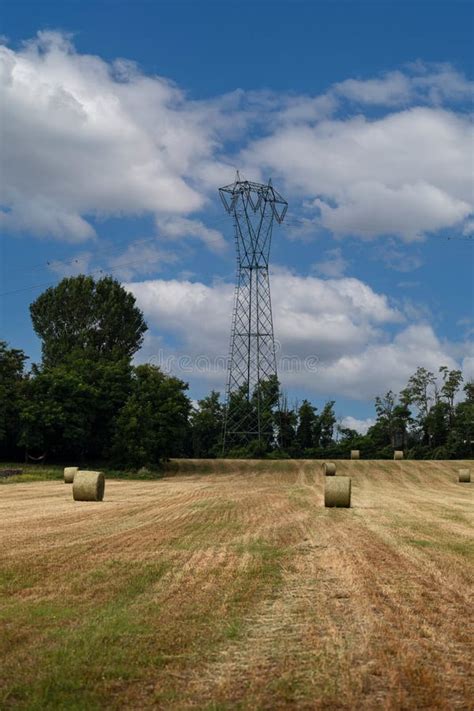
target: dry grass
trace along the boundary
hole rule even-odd
[[[459,462],[338,461],[338,474],[352,476],[352,510],[323,508],[323,478],[320,462],[186,461],[172,464],[168,476],[157,482],[107,481],[107,499],[100,503],[74,503],[62,481],[19,483],[2,487],[0,501],[0,708],[139,709],[343,709],[469,709],[474,693],[472,672],[473,486],[457,483]]]

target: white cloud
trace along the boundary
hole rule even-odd
[[[271,282],[276,338],[281,344],[281,354],[288,356],[301,356],[314,355],[323,360],[332,359],[342,350],[346,352],[357,351],[369,339],[375,338],[381,325],[401,321],[403,317],[397,310],[391,307],[386,297],[375,292],[362,282],[352,278],[324,280],[314,277],[300,277],[281,270],[273,274]],[[138,303],[151,323],[180,335],[184,349],[192,355],[209,354],[222,356],[227,354],[234,289],[234,284],[219,282],[209,286],[198,282],[171,280],[155,280],[141,283],[130,283],[125,286],[136,296]]]
[[[407,273],[416,270],[423,264],[423,260],[421,256],[418,252],[414,251],[413,247],[402,249],[396,245],[395,240],[391,239],[383,242],[372,250],[372,258],[378,261],[382,261],[386,266],[393,270],[403,273]]]
[[[403,235],[408,241],[415,240],[425,233],[432,232],[462,221],[471,211],[470,205],[465,201],[456,199],[437,187],[421,182],[401,185],[394,188],[372,181],[348,186],[344,199],[337,207],[332,207],[323,200],[316,200],[315,204],[320,208],[322,224],[336,234],[351,234],[365,238],[370,238],[379,235]]]
[[[3,125],[2,161],[4,174],[8,176],[4,190],[3,202],[9,209],[2,218],[10,229],[25,230],[76,241],[87,239],[94,233],[83,215],[116,215],[150,213],[161,214],[183,214],[202,207],[205,198],[185,178],[200,159],[208,156],[213,146],[212,127],[201,110],[192,111],[182,92],[164,79],[144,77],[132,64],[123,62],[108,64],[97,57],[77,54],[67,38],[57,33],[44,32],[18,52],[3,47],[0,54]]]
[[[118,250],[116,245],[111,244],[109,249],[101,249],[97,252],[83,251],[66,260],[53,260],[47,262],[48,269],[61,277],[67,277],[82,274],[90,274],[99,277],[109,273],[121,280],[129,280],[135,277],[150,275],[162,270],[163,266],[175,263],[178,259],[173,252],[163,249],[156,244],[156,238],[149,238],[132,242],[122,251]]]
[[[345,120],[328,120],[312,125],[285,126],[265,138],[257,140],[241,154],[250,172],[254,165],[279,177],[293,195],[316,196],[313,205],[319,216],[314,222],[338,235],[351,234],[366,238],[384,234],[400,236],[408,241],[419,239],[423,234],[460,223],[472,212],[472,138],[471,123],[468,117],[441,109],[416,107],[372,120],[359,116]]]
[[[405,323],[400,312],[391,306],[386,296],[375,292],[360,280],[347,278],[331,279],[298,276],[281,270],[272,276],[272,289],[276,338],[280,344],[279,357],[295,359],[299,366],[281,370],[281,378],[285,387],[305,388],[320,396],[336,398],[342,396],[364,401],[389,390],[399,391],[419,365],[436,372],[441,364],[456,368],[467,353],[467,345],[442,343],[427,322]],[[224,363],[228,350],[229,328],[233,296],[233,285],[221,281],[209,286],[198,282],[171,280],[154,280],[128,284],[127,288],[133,293],[151,326],[156,326],[172,338],[159,344],[167,354],[186,355],[190,358],[189,369],[180,375],[186,378],[208,378],[221,389],[224,381]],[[217,359],[220,367],[203,372],[193,370],[192,365],[200,355],[212,363]],[[318,358],[317,372],[305,366],[306,358]],[[397,329],[391,338],[382,327],[390,324]],[[463,364],[467,371],[472,365],[468,355]],[[148,348],[147,357],[153,355]]]
[[[471,100],[473,88],[473,84],[467,80],[448,64],[428,65],[419,62],[408,66],[406,72],[396,71],[389,72],[378,78],[365,80],[349,79],[335,85],[332,91],[337,95],[349,100],[363,104],[372,104],[382,106],[404,106],[415,102],[431,104],[438,104],[444,101],[454,101]]]
[[[0,226],[4,232],[33,232],[37,235],[48,236],[74,242],[82,242],[93,238],[96,234],[94,228],[84,219],[80,215],[58,205],[53,198],[49,200],[41,196],[33,196],[29,202],[18,192],[7,188],[3,200],[9,203],[8,210],[0,210]],[[2,162],[8,152],[2,150]]]
[[[474,235],[474,219],[470,220],[467,220],[465,224],[462,232],[463,236],[470,237]]]
[[[103,271],[110,269],[116,278],[123,280],[128,280],[139,275],[143,276],[153,274],[162,270],[164,266],[175,263],[178,260],[175,254],[145,240],[146,241],[131,243],[124,252],[115,256],[106,258],[107,267]]]
[[[376,422],[373,418],[359,419],[352,416],[347,416],[342,419],[342,427],[351,429],[356,431],[360,434],[365,435],[370,427]]]
[[[335,249],[326,250],[325,255],[327,258],[313,264],[313,270],[320,275],[328,277],[339,277],[343,276],[349,264],[347,260],[342,256],[342,252],[340,248],[333,248]]]
[[[450,368],[457,368],[458,364],[450,352],[449,346],[441,343],[430,325],[424,323],[408,325],[389,342],[372,342],[355,354],[341,354],[330,363],[322,365],[320,374],[322,383],[325,390],[333,391],[358,400],[368,399],[390,390],[399,391],[420,365],[436,373],[440,365],[446,365]]]
[[[212,251],[221,252],[227,248],[227,244],[221,232],[217,230],[208,227],[198,220],[180,217],[173,217],[165,218],[159,217],[157,220],[157,225],[160,235],[174,239],[182,237],[197,237],[203,241]]]
[[[462,364],[462,368],[465,382],[474,382],[474,355],[473,348],[471,348],[471,354],[463,358]]]
[[[367,239],[380,234],[397,235],[408,241],[445,227],[469,228],[463,224],[472,209],[471,123],[468,115],[443,108],[469,99],[470,83],[449,65],[426,65],[420,62],[376,78],[349,78],[318,96],[235,90],[205,101],[192,101],[174,83],[158,76],[145,76],[134,63],[123,59],[108,63],[99,57],[77,53],[70,39],[62,33],[44,31],[17,51],[0,46],[0,99],[3,110],[2,172],[5,176],[0,213],[1,228],[82,243],[96,235],[90,218],[149,214],[155,216],[159,230],[171,238],[196,237],[216,251],[225,247],[221,234],[194,216],[216,198],[216,186],[231,181],[236,164],[252,179],[265,179],[271,173],[289,192],[294,212],[306,199],[314,208],[308,224],[331,230],[335,235],[353,234]],[[369,111],[375,104],[386,112],[375,120],[361,115],[360,108]]]
[[[90,268],[90,263],[92,256],[90,252],[82,252],[77,254],[72,258],[64,261],[58,260],[54,260],[47,263],[49,270],[61,277],[68,277],[75,276],[89,272]]]

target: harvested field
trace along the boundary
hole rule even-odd
[[[352,476],[352,509],[324,509],[322,463],[314,461],[189,461],[173,462],[166,477],[156,481],[107,481],[104,502],[75,502],[62,481],[5,484],[0,489],[0,708],[33,709],[245,709],[470,709],[474,697],[472,623],[474,486],[458,484],[458,468],[470,466],[470,462],[338,461],[337,473]]]

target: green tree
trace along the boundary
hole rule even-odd
[[[298,410],[298,424],[296,434],[296,440],[302,451],[318,445],[315,442],[315,429],[318,419],[316,413],[316,408],[305,398]]]
[[[351,428],[347,428],[339,425],[337,427],[337,431],[339,435],[339,443],[344,444],[349,443],[358,438],[359,438],[359,433],[355,430]]]
[[[439,448],[446,444],[448,438],[451,416],[449,403],[443,401],[439,401],[431,407],[425,419],[424,424],[425,429],[429,434],[431,448]]]
[[[278,431],[278,441],[282,450],[285,452],[292,453],[295,447],[296,441],[296,434],[297,416],[294,410],[289,408],[286,396],[281,396],[278,410],[276,414],[277,427]]]
[[[21,434],[18,443],[29,451],[51,454],[58,457],[73,457],[81,461],[85,457],[92,430],[95,396],[94,387],[85,382],[80,373],[63,366],[41,372],[37,372],[29,381],[26,390],[26,395],[21,412]]]
[[[233,390],[230,394],[229,400],[224,413],[226,417],[227,427],[227,433],[232,432],[232,438],[227,434],[226,445],[230,447],[230,452],[246,447],[249,441],[248,432],[252,432],[258,443],[258,424],[256,404],[258,400],[254,397],[249,400],[247,387],[244,383],[238,390]],[[240,455],[245,456],[243,450]]]
[[[436,379],[433,373],[427,370],[423,367],[419,367],[409,380],[407,386],[403,392],[406,402],[415,405],[418,411],[417,423],[424,440],[431,446],[431,436],[426,426],[426,421],[431,405],[437,401],[438,396],[436,384]]]
[[[102,459],[107,457],[110,449],[114,420],[117,412],[124,404],[130,394],[131,382],[131,367],[127,360],[110,362],[77,357],[58,366],[42,369],[35,368],[25,387],[25,396],[21,411],[21,435],[18,442],[28,450],[44,452],[57,458]]]
[[[451,458],[471,458],[474,453],[474,382],[467,382],[463,389],[466,396],[465,400],[455,405],[454,412],[449,430],[446,447],[448,454]]]
[[[474,381],[468,381],[465,385],[463,389],[466,395],[466,397],[465,401],[468,403],[474,404]]]
[[[319,416],[320,436],[320,441],[319,443],[322,448],[329,448],[333,442],[334,429],[337,419],[334,410],[335,401],[328,401],[325,405]]]
[[[258,457],[263,456],[270,451],[275,444],[278,427],[277,417],[279,397],[279,383],[276,375],[260,382],[249,396],[247,384],[243,384],[239,389],[231,392],[227,406],[226,421],[226,444],[229,456],[249,457],[247,456]]]
[[[210,395],[197,402],[198,407],[192,411],[190,420],[191,422],[193,451],[194,457],[214,457],[219,456],[222,445],[223,411],[223,407],[220,401],[220,396],[219,392],[211,391]]]
[[[151,365],[139,365],[134,370],[131,394],[117,417],[112,449],[112,458],[116,465],[122,467],[157,466],[162,459],[182,455],[188,434],[188,419],[191,407],[189,399],[185,393],[188,387],[183,381],[165,374],[158,367]]]
[[[448,405],[449,411],[449,420],[452,421],[454,410],[454,400],[461,386],[463,379],[462,372],[459,370],[450,370],[445,366],[440,366],[439,371],[443,377],[443,384],[441,390],[441,395],[445,400]]]
[[[24,365],[27,357],[22,350],[9,348],[5,341],[0,341],[0,454],[5,457],[14,453],[19,435],[20,417],[25,382]]]
[[[408,443],[408,426],[411,421],[411,413],[408,406],[408,399],[406,391],[402,391],[399,398],[390,389],[386,394],[375,398],[375,408],[377,415],[377,422],[380,434],[385,432],[385,446],[389,445],[393,448],[400,447],[405,448]]]
[[[260,382],[260,387],[255,389],[252,400],[255,411],[260,413],[260,441],[265,450],[268,450],[274,446],[278,427],[277,417],[278,405],[280,397],[280,388],[277,376],[274,375],[269,378]]]
[[[84,356],[95,360],[99,359],[120,360],[131,357],[140,347],[147,328],[140,310],[136,307],[134,296],[125,290],[118,281],[108,276],[95,282],[92,277],[82,275],[64,279],[56,286],[48,289],[29,306],[34,330],[42,341],[43,367],[52,367],[79,356]]]

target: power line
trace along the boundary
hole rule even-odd
[[[69,259],[48,259],[36,264],[25,270],[21,269],[16,269],[12,270],[12,273],[29,273],[50,267],[53,263],[66,266],[71,265],[80,261],[79,257],[73,257]],[[113,246],[109,248],[96,250],[91,254],[91,258],[93,257],[110,254],[115,252],[120,251],[120,247]],[[132,243],[128,242],[129,246],[140,244],[148,243],[157,239],[156,237],[152,237],[145,239],[136,241]],[[123,245],[127,244],[127,240],[122,240],[117,244]]]
[[[98,268],[93,270],[89,270],[85,272],[80,272],[85,276],[90,276],[97,273],[100,273],[105,275],[126,267],[146,262],[149,262],[149,258],[138,260],[118,264],[109,269],[105,268]],[[65,277],[57,277],[56,280],[42,283],[21,288],[1,293],[0,292],[0,297],[2,297],[30,290],[47,286],[53,286],[60,279]]]
[[[29,274],[38,271],[44,270],[50,267],[54,264],[66,266],[76,264],[80,262],[80,258],[76,256],[69,259],[49,259],[32,266],[28,269],[19,268],[11,270],[11,273]],[[90,255],[89,259],[93,260],[98,257],[105,256],[119,252],[121,247],[113,246],[109,248],[92,251],[85,249]],[[131,242],[125,239],[120,241],[117,244],[131,248],[152,242],[158,242],[159,237],[153,237]],[[213,244],[222,243],[223,241],[227,244],[222,236],[218,238],[202,240],[206,245]],[[156,246],[162,246],[162,243]]]
[[[128,243],[126,239],[120,241],[110,248],[97,250],[90,255],[91,260],[99,256],[105,256],[116,253],[121,250],[117,245],[126,245],[130,248],[156,241],[159,239],[156,236]],[[12,269],[12,273],[28,274],[32,272],[49,268],[54,264],[66,266],[80,263],[80,258],[74,257],[68,260],[58,260],[50,259],[33,266],[29,270]],[[300,218],[293,215],[287,215],[281,228],[286,231],[298,226],[309,228],[317,226],[309,220]],[[87,275],[99,273],[111,273],[125,267],[150,261],[148,257],[143,259],[122,263],[109,268],[98,268],[80,273]],[[0,293],[0,297],[11,295],[48,286],[54,285],[58,280],[44,282],[40,284],[32,285]],[[474,244],[474,236],[446,236],[433,234],[428,239],[436,238],[445,241],[459,241]],[[208,240],[201,239],[206,245],[222,243],[224,237]],[[206,226],[210,226],[226,221],[225,216],[208,221]]]

